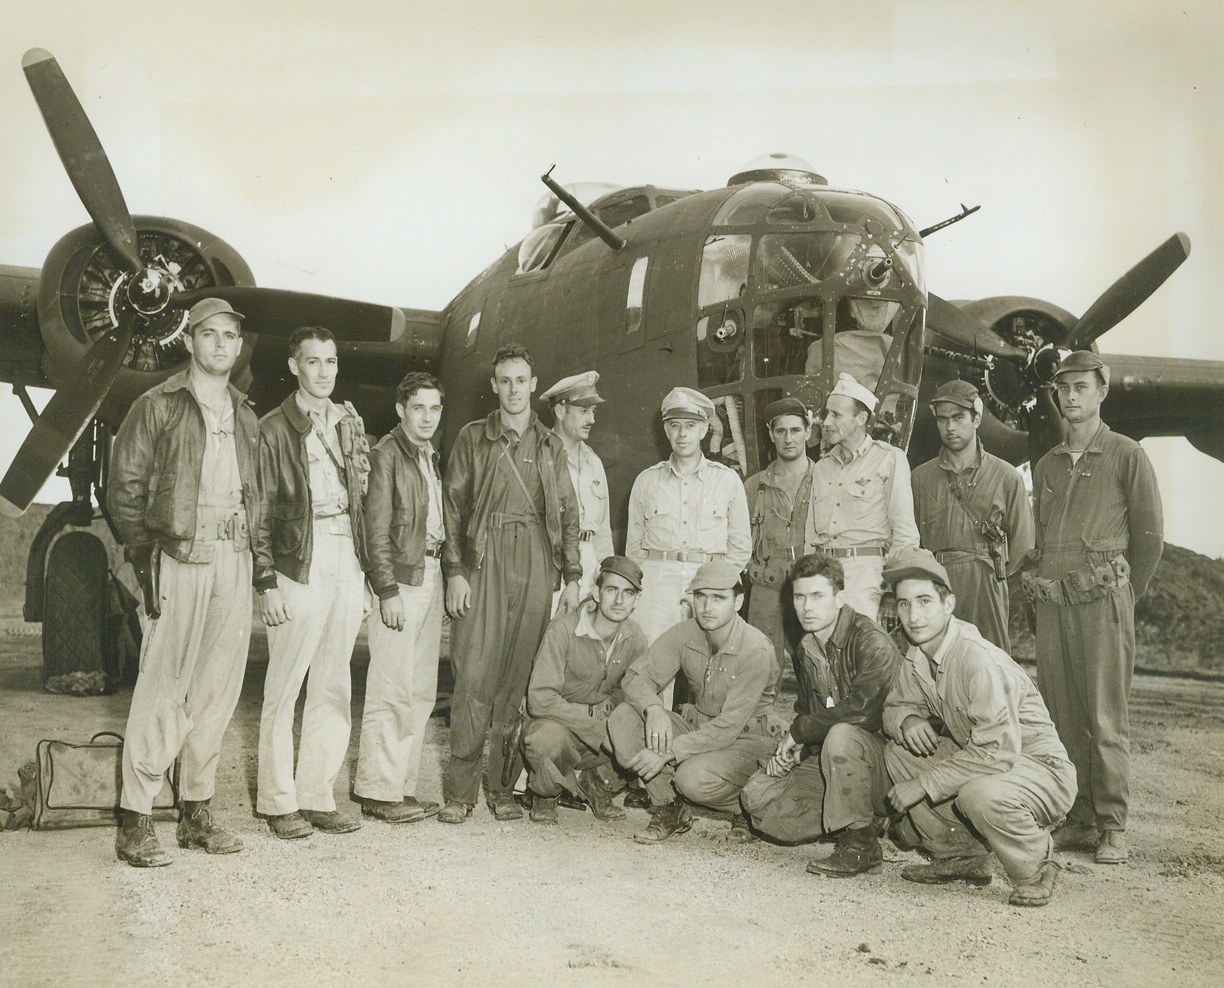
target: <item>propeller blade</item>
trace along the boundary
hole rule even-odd
[[[1065,346],[1075,350],[1088,348],[1096,339],[1116,325],[1156,291],[1187,258],[1190,251],[1190,241],[1185,233],[1176,233],[1120,278],[1097,299],[1070,330]]]
[[[45,50],[34,48],[25,53],[21,64],[27,80],[67,174],[100,234],[133,275],[146,267],[138,254],[136,229],[115,175],[93,127],[54,57]]]
[[[174,305],[187,309],[203,298],[214,297],[223,299],[244,316],[243,330],[256,334],[288,337],[297,328],[303,326],[322,326],[328,328],[338,340],[352,342],[389,342],[404,334],[406,323],[404,312],[400,308],[321,295],[249,286],[212,286],[175,296]]]
[[[67,454],[96,413],[122,365],[134,332],[134,324],[126,323],[112,329],[93,344],[70,374],[67,382],[58,389],[34,424],[0,484],[0,513],[18,517],[25,511],[44,483]]]
[[[1043,385],[1036,390],[1036,404],[1030,416],[1028,438],[1030,467],[1034,466],[1048,451],[1064,441],[1064,426],[1051,386]]]
[[[1027,360],[1027,352],[1008,343],[989,327],[982,324],[959,307],[933,294],[928,294],[927,323],[928,328],[958,343],[969,351],[993,356],[1000,359]]]

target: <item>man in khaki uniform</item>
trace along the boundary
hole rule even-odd
[[[136,867],[166,866],[173,859],[160,847],[151,823],[152,805],[174,760],[181,756],[182,817],[176,836],[181,847],[200,847],[212,854],[240,851],[242,841],[213,824],[210,809],[222,740],[240,694],[249,642],[251,559],[247,526],[257,520],[256,467],[257,420],[244,398],[228,381],[241,347],[241,315],[221,299],[204,299],[190,309],[187,344],[192,364],[135,400],[115,439],[107,504],[143,589],[149,623],[143,641],[139,675],[133,693],[123,748],[122,822],[116,841],[116,856]]]

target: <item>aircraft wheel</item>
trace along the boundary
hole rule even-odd
[[[74,531],[61,536],[53,545],[48,555],[42,637],[43,653],[43,685],[53,692],[101,693],[110,688],[106,673],[106,635],[110,592],[107,555],[102,542],[91,533]]]

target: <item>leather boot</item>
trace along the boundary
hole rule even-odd
[[[990,856],[986,854],[971,856],[960,856],[935,859],[926,864],[908,866],[902,869],[901,876],[905,880],[922,884],[943,884],[960,881],[979,887],[989,885],[992,880],[993,869]]]
[[[208,854],[226,854],[241,851],[243,847],[242,841],[233,834],[214,825],[212,821],[208,800],[198,801],[183,800],[181,804],[181,816],[176,833],[178,845],[183,849],[195,847],[203,848]]]
[[[534,793],[530,815],[530,819],[533,823],[556,826],[559,822],[557,813],[558,797],[545,797]]]
[[[1015,885],[1008,904],[1015,906],[1034,907],[1043,906],[1048,903],[1052,896],[1057,872],[1057,865],[1051,861],[1045,861],[1034,878],[1026,883]]]
[[[825,875],[831,877],[851,877],[865,873],[877,873],[882,870],[883,857],[882,849],[873,826],[854,828],[846,828],[839,835],[833,852],[827,857],[810,861],[806,869],[809,873]]]
[[[150,816],[123,808],[115,847],[117,858],[135,867],[157,867],[169,865],[173,860],[169,854],[162,849],[155,834]]]
[[[646,844],[657,844],[676,834],[684,833],[691,829],[693,817],[690,807],[678,798],[666,804],[652,807],[650,824],[645,831],[633,835],[634,842]]]
[[[601,821],[614,821],[626,819],[625,810],[613,803],[613,794],[593,770],[584,770],[577,773],[576,779],[579,790],[585,798],[594,816]]]

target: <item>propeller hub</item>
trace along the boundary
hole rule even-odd
[[[1055,373],[1057,369],[1068,350],[1058,348],[1053,344],[1047,344],[1034,352],[1029,363],[1029,371],[1038,386],[1053,384]]]

